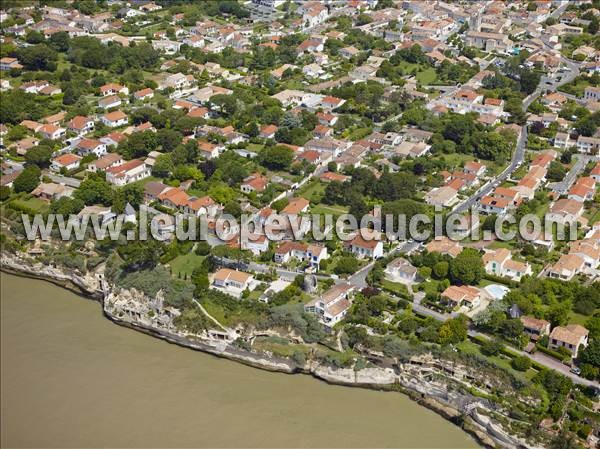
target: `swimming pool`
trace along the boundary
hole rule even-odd
[[[490,284],[484,288],[489,295],[495,300],[498,300],[503,298],[510,290],[508,287],[498,284]]]

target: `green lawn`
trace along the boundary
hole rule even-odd
[[[324,215],[327,214],[331,214],[337,217],[348,212],[349,208],[342,206],[332,206],[321,203],[317,205],[312,207],[311,208],[311,213]]]
[[[499,249],[503,248],[507,249],[512,250],[515,248],[515,242],[510,241],[506,241],[496,240],[491,243],[488,247],[488,248],[493,249]]]
[[[188,278],[192,275],[193,270],[201,264],[205,258],[205,256],[196,255],[192,252],[185,255],[179,256],[172,260],[169,264],[171,268],[172,275],[175,277],[179,277],[179,274],[183,278],[186,274]]]
[[[412,74],[416,68],[417,72],[415,77],[421,84],[426,85],[430,84],[436,81],[437,75],[434,68],[430,67],[425,68],[419,64],[415,64],[404,61],[400,62],[400,66],[406,74]]]
[[[255,152],[257,153],[264,149],[264,145],[261,144],[249,143],[246,149],[249,151]]]
[[[584,325],[588,321],[590,317],[585,315],[581,314],[571,311],[569,317],[569,321],[568,319],[569,324],[577,324]]]
[[[585,213],[584,217],[588,219],[588,225],[592,226],[594,224],[599,221],[600,221],[600,208],[592,208],[590,211]]]
[[[484,356],[485,358],[497,366],[506,370],[518,378],[531,380],[537,371],[532,368],[525,372],[518,371],[512,368],[511,361],[503,356]],[[466,340],[456,345],[457,349],[465,354],[476,355],[483,355],[480,350],[480,346],[472,341]]]
[[[408,290],[407,286],[401,283],[398,283],[387,280],[384,279],[381,283],[382,287],[390,291],[398,294],[402,296],[408,296]]]
[[[42,213],[48,209],[49,203],[41,199],[33,197],[13,200],[12,203],[16,208],[30,209],[38,213]]]
[[[319,181],[315,180],[310,182],[301,188],[298,193],[298,196],[302,197],[312,202],[314,201],[315,195],[319,197],[321,196],[325,189],[325,186]]]

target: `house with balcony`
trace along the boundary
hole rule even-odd
[[[329,329],[342,320],[346,315],[352,304],[353,297],[356,290],[355,286],[345,283],[335,285],[316,298],[304,305],[304,312],[316,314],[320,322]]]
[[[110,183],[116,186],[123,186],[146,178],[152,175],[150,169],[144,161],[139,159],[133,159],[123,164],[106,169],[106,180]]]

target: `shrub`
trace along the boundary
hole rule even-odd
[[[511,363],[512,366],[515,370],[524,372],[528,370],[531,366],[531,360],[526,356],[519,356],[515,358],[514,358]]]

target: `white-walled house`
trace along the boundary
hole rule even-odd
[[[585,347],[588,343],[588,337],[589,331],[583,326],[576,324],[572,324],[565,327],[557,326],[551,331],[549,338],[549,347],[552,349],[557,349],[563,347],[569,350],[572,354],[573,358],[577,357],[578,351],[581,346]]]
[[[318,297],[304,305],[304,310],[308,313],[313,313],[317,315],[321,323],[327,327],[330,328],[339,322],[346,316],[347,312],[351,306],[353,297],[356,287],[346,283],[335,285]]]
[[[136,181],[144,179],[150,176],[151,174],[150,168],[146,165],[144,161],[139,159],[133,159],[123,164],[106,169],[106,180],[110,183],[116,186],[123,186]]]
[[[380,241],[375,239],[369,240],[364,239],[359,232],[350,243],[349,248],[351,252],[360,258],[364,258],[377,259],[383,257],[383,243]]]
[[[85,156],[90,154],[94,154],[98,158],[102,156],[107,153],[107,148],[106,144],[98,140],[94,139],[83,138],[78,142],[76,146],[76,150],[80,156]]]

